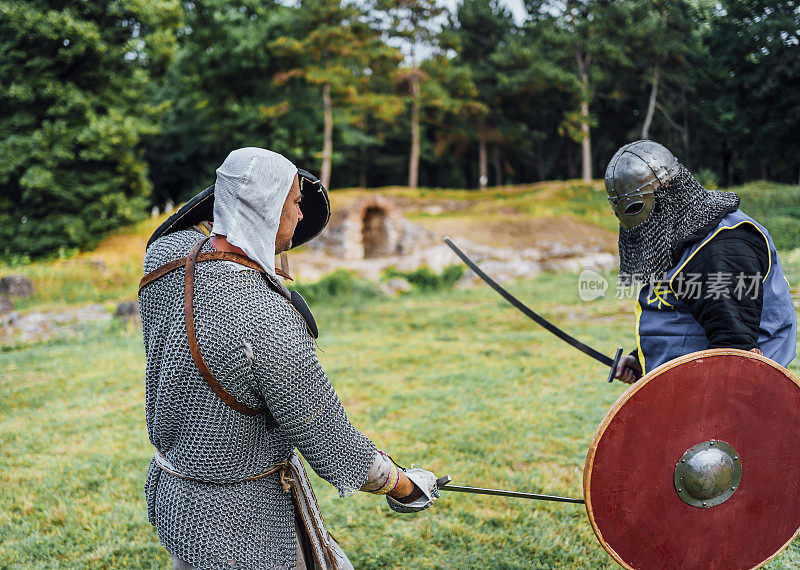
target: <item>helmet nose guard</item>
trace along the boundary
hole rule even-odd
[[[299,221],[293,235],[291,248],[294,248],[316,237],[328,223],[330,216],[330,203],[327,191],[320,180],[306,170],[298,169],[298,175],[301,193],[300,207],[303,214],[303,219]],[[213,221],[214,199],[214,186],[212,185],[193,197],[157,228],[147,242],[147,248],[160,237],[180,230],[187,229],[203,221]]]
[[[678,173],[680,165],[672,153],[661,144],[648,140],[640,140],[621,147],[611,159],[605,173],[605,184],[609,201],[623,228],[630,229],[637,226],[645,221],[655,205],[655,190],[669,181]]]

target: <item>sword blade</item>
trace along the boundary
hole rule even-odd
[[[461,486],[447,484],[443,486],[438,486],[439,490],[450,491],[465,493],[501,496],[534,500],[538,500],[582,504],[586,502],[582,499],[522,492],[505,490],[484,488]]]
[[[609,376],[609,382],[612,381],[616,366],[622,354],[622,347],[618,348],[615,358],[613,359],[583,343],[539,315],[519,300],[485,273],[462,251],[449,238],[445,236],[444,241],[463,262],[484,281],[512,305],[535,322],[559,338],[585,354],[607,366],[612,367]]]

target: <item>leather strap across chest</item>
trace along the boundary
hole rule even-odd
[[[256,270],[265,275],[266,271],[258,263],[243,255],[231,252],[225,252],[214,251],[197,253],[196,262],[211,261],[228,261],[237,263],[251,269]],[[140,281],[139,290],[164,275],[187,264],[188,257],[183,257],[167,263],[148,273]],[[284,272],[279,268],[276,268],[276,274],[283,278],[292,279],[289,275]],[[272,287],[284,296],[286,296],[284,292],[280,291],[277,287]],[[204,243],[206,240],[200,240]]]
[[[264,273],[263,267],[246,257],[236,253],[226,252],[216,252],[200,253],[200,250],[210,237],[205,237],[197,242],[188,256],[165,264],[144,276],[139,285],[139,290],[160,277],[176,269],[185,265],[185,311],[187,338],[192,358],[206,383],[224,403],[233,409],[246,415],[253,415],[266,414],[268,423],[268,429],[272,429],[278,426],[277,422],[267,408],[257,409],[252,408],[240,402],[221,385],[210,370],[203,358],[197,342],[193,311],[193,301],[195,270],[196,264],[201,261],[223,260],[232,261]]]

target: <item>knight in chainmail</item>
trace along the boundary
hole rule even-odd
[[[621,360],[615,372],[616,377],[626,382],[634,382],[644,373],[678,356],[710,348],[735,348],[762,353],[785,366],[795,357],[796,316],[776,249],[767,229],[739,209],[740,197],[734,193],[705,189],[663,144],[641,139],[620,148],[610,161],[604,178],[608,197],[619,223],[620,286],[641,286],[637,300],[637,349]]]
[[[145,487],[149,519],[177,568],[246,569],[313,567],[348,568],[350,563],[327,532],[322,540],[331,560],[316,556],[299,516],[296,462],[286,462],[297,449],[312,469],[345,497],[359,490],[386,495],[392,509],[414,513],[431,505],[438,495],[435,475],[421,469],[399,470],[375,444],[351,424],[315,353],[316,324],[301,297],[287,290],[278,277],[274,256],[317,235],[330,216],[327,193],[318,180],[280,155],[260,148],[234,150],[218,170],[216,185],[197,196],[167,220],[150,239],[145,258],[140,301],[146,357],[146,424],[156,455],[149,465]],[[201,221],[212,218],[214,235],[208,238]]]

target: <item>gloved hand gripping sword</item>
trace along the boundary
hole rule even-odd
[[[400,501],[388,495],[386,497],[389,507],[393,510],[400,513],[415,513],[428,508],[440,497],[440,491],[449,491],[473,494],[478,494],[537,500],[582,504],[586,502],[582,499],[499,489],[451,485],[452,477],[448,475],[438,478],[433,472],[414,467],[404,468],[395,462],[391,457],[387,456],[413,482],[417,489],[417,496],[413,501],[407,502]]]

